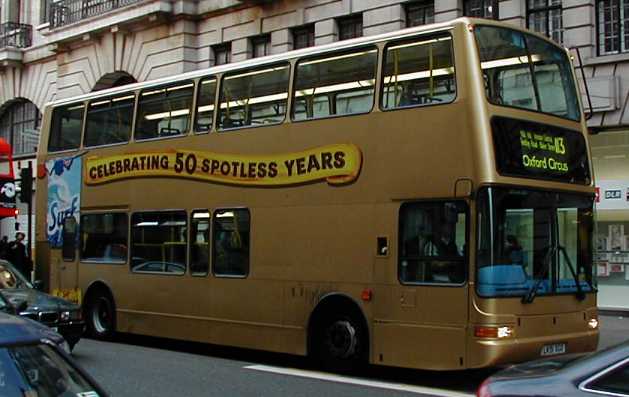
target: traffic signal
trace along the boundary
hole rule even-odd
[[[22,168],[20,171],[20,177],[21,181],[20,185],[21,189],[19,195],[20,201],[26,203],[30,203],[32,196],[32,168]]]

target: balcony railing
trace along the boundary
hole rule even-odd
[[[32,46],[32,26],[29,25],[11,22],[0,24],[0,48],[12,47],[19,48],[24,48]]]
[[[50,27],[55,28],[71,24],[92,17],[97,16],[116,9],[141,1],[142,0],[62,0],[57,2],[53,2],[50,6]]]

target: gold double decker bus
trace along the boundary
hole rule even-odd
[[[37,272],[53,293],[81,301],[90,334],[104,338],[118,331],[311,356],[325,365],[342,368],[362,363],[429,369],[479,368],[551,355],[595,350],[599,338],[592,250],[594,185],[584,122],[568,52],[538,35],[487,20],[457,20],[236,63],[56,101],[46,107],[38,156],[36,254]]]

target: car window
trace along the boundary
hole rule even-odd
[[[45,345],[17,346],[0,349],[0,396],[36,396],[97,395],[94,386],[63,358],[51,347]]]
[[[629,361],[621,367],[617,368],[597,379],[588,385],[587,388],[593,390],[606,392],[629,396]]]
[[[9,289],[18,288],[33,288],[24,277],[14,268],[10,264],[6,263],[4,264],[0,264],[0,289],[9,288]]]

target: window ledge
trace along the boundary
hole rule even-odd
[[[50,23],[48,22],[46,22],[36,26],[35,29],[38,31],[48,30],[50,27]]]
[[[584,60],[584,66],[592,66],[604,64],[615,63],[620,62],[629,61],[629,51],[624,53],[608,55],[603,55],[591,58]]]

